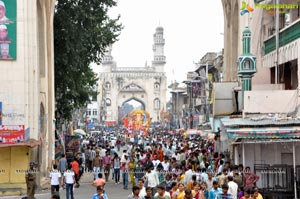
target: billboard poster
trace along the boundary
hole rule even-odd
[[[192,98],[197,98],[201,96],[201,88],[200,81],[192,81]]]
[[[17,9],[16,4],[16,0],[0,0],[0,60],[16,60],[16,11]]]
[[[25,142],[24,136],[25,138],[25,132],[24,125],[0,125],[0,144],[12,144],[21,143]]]
[[[0,125],[2,125],[2,117],[3,119],[2,112],[2,102],[0,102]]]

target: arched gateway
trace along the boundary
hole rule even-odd
[[[120,111],[125,104],[130,101],[133,100],[141,104],[141,108],[149,113],[152,120],[152,122],[159,121],[160,113],[165,106],[166,102],[166,93],[167,89],[166,84],[166,75],[164,71],[164,68],[166,61],[164,54],[164,46],[165,42],[163,36],[163,27],[157,27],[154,36],[154,43],[153,45],[154,59],[151,66],[146,65],[143,67],[117,67],[115,62],[111,54],[112,48],[109,48],[103,60],[102,67],[103,65],[103,71],[100,75],[99,81],[98,100],[100,107],[100,121],[109,120],[120,121],[124,115],[120,114]]]

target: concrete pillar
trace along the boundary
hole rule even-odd
[[[239,153],[238,149],[239,145],[234,145],[234,164],[237,165],[239,164]]]

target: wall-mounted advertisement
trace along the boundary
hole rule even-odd
[[[16,4],[16,0],[0,0],[0,60],[16,60],[16,30],[16,11],[17,9]]]
[[[0,125],[0,144],[9,144],[24,143],[25,141],[25,132],[24,125]]]
[[[3,118],[2,113],[2,102],[0,102],[0,125],[2,125],[2,116]]]

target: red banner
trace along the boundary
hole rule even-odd
[[[24,125],[0,125],[0,144],[10,144],[21,143],[25,142],[25,132]]]

